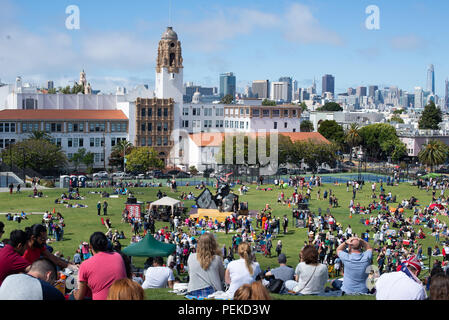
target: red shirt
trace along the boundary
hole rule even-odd
[[[11,245],[7,244],[3,249],[0,249],[0,286],[4,280],[8,275],[18,273],[24,271],[30,264],[26,259],[18,254]]]
[[[41,254],[45,251],[46,251],[46,247],[45,246],[41,248],[28,248],[25,252],[23,256],[26,260],[32,264],[34,262],[40,258]]]

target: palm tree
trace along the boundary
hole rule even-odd
[[[39,130],[33,130],[28,137],[29,139],[36,140],[45,140],[50,141],[51,139],[51,137],[47,132]]]
[[[122,165],[123,165],[123,171],[125,171],[124,162],[124,157],[131,152],[131,150],[133,147],[132,143],[126,140],[121,140],[116,143],[116,144],[112,149],[111,157],[110,160],[110,164],[117,166]]]
[[[425,144],[419,153],[418,158],[421,163],[425,165],[430,166],[432,173],[434,165],[439,165],[444,163],[447,159],[449,150],[448,146],[439,140],[432,140]]]
[[[352,149],[357,146],[359,146],[362,140],[361,136],[360,135],[359,128],[358,124],[354,123],[353,122],[347,130],[346,129],[345,137],[345,141],[350,147],[350,162],[352,159]]]

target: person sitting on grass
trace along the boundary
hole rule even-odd
[[[173,288],[174,283],[175,279],[173,272],[170,268],[163,266],[163,257],[155,257],[153,261],[153,266],[148,268],[145,274],[145,278],[144,282],[142,286],[144,289],[153,288],[167,288],[165,287]]]
[[[421,262],[413,255],[401,264],[397,272],[385,273],[378,278],[375,285],[376,289],[376,300],[423,300],[427,299],[426,291],[418,277],[421,270]]]
[[[367,294],[369,291],[366,284],[366,280],[368,276],[366,269],[372,262],[372,247],[365,241],[356,237],[351,237],[336,248],[337,255],[344,266],[344,275],[342,284],[339,280],[335,280],[336,284],[341,284],[341,290],[347,294]],[[345,251],[346,248],[349,251]]]

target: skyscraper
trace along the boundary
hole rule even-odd
[[[270,99],[274,101],[281,101],[286,102],[288,99],[289,93],[289,89],[288,82],[271,82],[270,95]],[[290,93],[291,95],[291,91],[290,89]]]
[[[435,77],[434,66],[435,65],[431,64],[428,69],[427,72],[427,91],[431,93],[431,94],[435,94]]]
[[[291,102],[292,98],[292,83],[293,81],[291,77],[281,77],[280,79],[279,77],[279,82],[286,82],[287,84],[287,91],[288,89],[287,95],[287,99],[284,101],[289,102]]]
[[[419,109],[424,107],[424,96],[423,89],[420,87],[415,87],[415,88],[414,107]]]
[[[236,93],[236,79],[235,75],[231,72],[228,73],[220,74],[220,96],[224,97],[225,96],[229,94],[233,96],[234,97]]]
[[[326,95],[325,94],[325,92],[331,92],[334,96],[335,92],[335,78],[331,75],[327,74],[322,77],[322,96]]]
[[[360,97],[363,96],[367,96],[367,88],[363,86],[360,86],[356,88],[356,95]]]
[[[445,81],[445,101],[444,106],[446,110],[449,110],[449,81],[447,78]]]
[[[368,96],[370,97],[374,97],[375,95],[375,91],[378,90],[378,86],[374,85],[370,86],[368,88]]]
[[[252,82],[252,92],[255,97],[262,99],[268,99],[269,97],[269,80],[256,80]]]

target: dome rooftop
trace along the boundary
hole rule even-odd
[[[172,27],[167,27],[167,29],[163,34],[161,38],[163,40],[172,40],[177,41],[178,39],[177,33],[175,31],[174,32]]]

